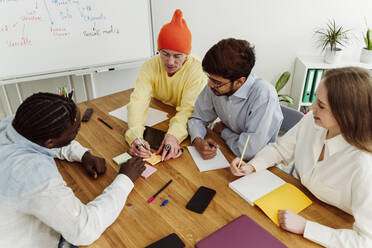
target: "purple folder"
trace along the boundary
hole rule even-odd
[[[232,221],[221,228],[207,237],[195,244],[195,248],[242,248],[252,247],[257,248],[282,248],[287,247],[277,239],[251,219],[245,215],[241,215],[241,216]]]

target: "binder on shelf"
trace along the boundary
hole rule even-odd
[[[302,102],[305,103],[310,102],[311,92],[313,81],[314,79],[315,69],[309,69],[307,73],[305,85],[303,92]]]
[[[312,102],[314,102],[316,98],[315,93],[318,86],[322,78],[324,71],[323,69],[317,69],[315,73],[314,81],[313,81],[310,100]]]

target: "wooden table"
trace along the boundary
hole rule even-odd
[[[228,187],[228,183],[236,179],[230,172],[229,168],[200,173],[186,148],[184,154],[179,158],[156,165],[158,171],[147,179],[140,178],[135,182],[135,186],[128,198],[125,206],[119,217],[102,235],[96,242],[89,246],[102,248],[111,247],[128,247],[134,248],[143,247],[173,232],[177,233],[187,247],[194,247],[194,244],[242,214],[246,214],[289,247],[321,247],[316,244],[303,238],[302,236],[290,233],[279,228],[257,207],[252,207]],[[57,161],[59,170],[68,186],[72,188],[75,194],[83,203],[87,203],[99,195],[114,179],[120,169],[111,159],[129,149],[124,139],[124,133],[127,128],[126,123],[109,115],[108,112],[127,104],[132,90],[122,92],[85,102],[78,105],[82,113],[89,107],[94,109],[90,121],[82,124],[77,139],[82,145],[91,149],[92,153],[106,159],[107,172],[96,180],[90,178],[80,166],[76,166],[64,161]],[[319,201],[293,177],[276,168],[272,168],[271,171],[285,180],[295,185],[308,195],[314,203],[300,214],[308,219],[336,228],[352,228],[353,217],[333,207]],[[201,185],[215,189],[217,193],[211,203],[203,214],[194,213],[185,208],[188,201]],[[234,157],[221,138],[208,131],[208,135],[217,140],[221,145],[221,149],[228,161],[231,161]],[[153,100],[150,106],[168,112],[170,117],[176,113],[174,108]],[[170,179],[174,182],[156,198],[151,204],[146,203],[148,199]],[[167,131],[169,121],[165,121],[153,127]],[[110,129],[97,120],[98,115],[112,125],[114,129]],[[169,199],[169,203],[164,207],[160,207],[160,203],[165,199]],[[189,139],[182,143],[182,147],[190,144]]]

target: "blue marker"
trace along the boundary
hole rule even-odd
[[[168,200],[167,200],[163,201],[163,203],[159,206],[165,206],[168,202]]]

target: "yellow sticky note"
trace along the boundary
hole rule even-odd
[[[161,155],[158,155],[152,154],[150,158],[146,158],[142,160],[151,164],[151,165],[155,165],[160,162],[161,162]]]
[[[262,209],[265,214],[277,225],[279,226],[278,213],[279,210],[283,210],[287,209],[291,210],[296,213],[298,213],[310,205],[311,205],[312,201],[301,191],[293,185],[288,183],[286,183],[269,193],[260,198],[254,202],[258,207]]]

